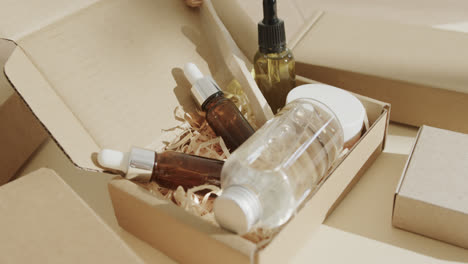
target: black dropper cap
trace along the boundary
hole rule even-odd
[[[262,53],[278,53],[284,51],[286,47],[286,39],[285,32],[284,21],[277,17],[277,11],[276,0],[263,0],[263,7],[264,19],[258,23],[258,34],[259,48]]]

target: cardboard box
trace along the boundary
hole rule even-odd
[[[419,132],[412,152],[407,163],[395,195],[393,213],[393,225],[397,227],[456,245],[461,247],[468,248],[468,181],[467,173],[468,169],[468,135],[426,126],[422,126]]]
[[[387,105],[365,97],[359,96],[366,108],[372,125],[370,129],[350,152],[345,160],[332,172],[328,179],[292,220],[288,223],[266,248],[259,248],[253,243],[203,220],[183,210],[169,201],[157,199],[148,191],[125,179],[117,179],[110,182],[109,190],[118,222],[125,229],[181,263],[219,263],[222,259],[222,263],[287,263],[297,251],[301,244],[324,220],[381,152],[384,146],[387,125],[389,114]]]
[[[466,72],[468,65],[468,34],[446,31],[418,25],[407,25],[389,21],[336,14],[315,10],[313,5],[308,1],[298,0],[278,1],[279,17],[285,20],[288,45],[293,51],[297,63],[296,68],[297,74],[392,104],[392,121],[418,126],[425,124],[462,132],[468,133],[468,123],[465,118],[468,111],[468,76]],[[251,59],[257,49],[257,30],[256,25],[262,18],[261,1],[234,0],[229,2],[218,0],[214,0],[216,10],[242,51]]]
[[[2,146],[0,149],[0,186],[11,180],[19,169],[43,141],[47,138],[47,133],[18,95],[14,91],[2,70],[0,73],[0,146]],[[2,68],[11,53],[15,47],[13,42],[0,39],[0,65]]]
[[[2,204],[0,208],[0,241],[2,245],[0,249],[0,263],[120,263],[124,264],[135,263],[144,263],[125,244],[89,207],[66,183],[51,170],[41,169],[15,181],[0,187],[0,200]]]
[[[196,106],[189,92],[190,86],[181,69],[185,63],[191,61],[197,64],[204,73],[210,73],[223,88],[234,78],[239,81],[248,97],[256,115],[257,127],[273,116],[272,112],[255,83],[247,67],[249,62],[239,49],[218,17],[210,1],[206,1],[201,9],[190,9],[181,1],[149,0],[114,0],[65,2],[56,0],[48,0],[33,14],[21,15],[31,8],[29,1],[24,0],[8,6],[6,14],[13,22],[0,24],[0,32],[7,32],[17,45],[5,67],[5,72],[14,87],[74,164],[86,170],[103,171],[96,163],[96,154],[102,148],[108,147],[127,152],[132,145],[160,150],[165,142],[177,135],[161,131],[179,124],[172,113],[177,106],[188,112],[194,111]],[[171,203],[159,200],[130,181],[113,181],[109,187],[119,224],[127,230],[179,261],[214,263],[222,256],[226,262],[267,262],[272,259],[287,259],[295,252],[296,246],[305,229],[312,230],[320,224],[333,207],[374,160],[384,147],[389,115],[389,105],[369,98],[359,96],[368,111],[371,127],[328,179],[320,190],[268,247],[259,252],[256,245],[188,214]]]

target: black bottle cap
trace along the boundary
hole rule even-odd
[[[277,11],[276,0],[263,0],[263,7],[264,19],[258,23],[258,34],[259,48],[261,52],[266,53],[277,53],[285,50],[286,46],[286,37],[285,32],[284,21],[277,17]]]

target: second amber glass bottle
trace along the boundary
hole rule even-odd
[[[102,149],[98,156],[98,161],[100,165],[106,168],[117,170],[124,172],[127,179],[136,180],[146,182],[153,181],[166,188],[175,189],[181,185],[185,190],[205,184],[219,186],[220,184],[220,175],[224,161],[212,159],[171,151],[167,151],[159,153],[149,150],[133,147],[130,152],[126,153],[109,149]]]
[[[232,152],[240,146],[244,142],[255,132],[254,130],[233,102],[229,99],[224,97],[224,93],[220,89],[216,83],[211,77],[202,75],[197,66],[192,63],[185,64],[184,70],[185,74],[193,86],[191,91],[194,98],[204,112],[206,112],[206,120],[215,133],[223,139],[228,149]]]
[[[278,112],[285,104],[288,92],[295,87],[295,61],[292,52],[286,46],[286,38],[284,24],[283,20],[277,18],[276,0],[264,0],[263,5],[264,19],[258,23],[258,33],[259,49],[254,58],[254,70],[255,80],[274,113]]]

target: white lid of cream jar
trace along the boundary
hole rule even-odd
[[[324,84],[305,84],[297,87],[290,91],[287,97],[286,104],[297,99],[314,99],[328,106],[336,115],[343,129],[344,135],[344,140],[345,144],[353,142],[360,136],[365,120],[367,121],[366,110],[361,102],[351,93],[342,89],[332,86]]]

